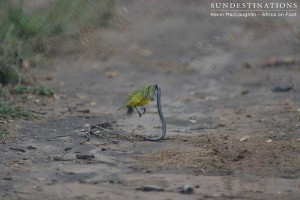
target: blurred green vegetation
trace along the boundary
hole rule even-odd
[[[18,85],[14,86],[10,91],[10,93],[15,94],[21,94],[32,93],[37,95],[48,96],[53,96],[54,94],[53,90],[41,84],[37,86],[32,86]],[[1,92],[1,89],[0,91]],[[1,93],[0,94],[1,96]]]
[[[0,131],[0,141],[6,139],[8,137],[9,133],[7,131],[1,130]],[[1,199],[0,198],[0,200],[1,200]]]
[[[33,91],[33,93],[38,94],[36,95],[48,96],[49,96],[49,97],[54,95],[54,92],[49,88],[43,85],[38,85],[40,86],[35,87]]]
[[[22,118],[29,119],[33,117],[32,113],[29,111],[22,108],[18,106],[11,105],[10,103],[6,102],[2,101],[4,102],[0,102],[0,118],[6,119],[15,118]]]
[[[114,0],[55,0],[43,6],[40,6],[31,10],[25,9],[24,1],[21,0],[19,4],[13,4],[11,0],[1,0],[0,9],[0,83],[4,85],[9,83],[11,84],[20,83],[22,77],[19,73],[18,69],[23,61],[25,60],[41,54],[46,55],[50,55],[54,39],[55,40],[62,37],[67,37],[73,34],[77,34],[86,27],[98,27],[107,25],[108,22],[112,15],[114,4]]]

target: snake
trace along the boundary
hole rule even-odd
[[[163,115],[161,105],[161,89],[157,83],[155,86],[155,87],[157,94],[156,101],[157,99],[157,106],[158,112],[162,126],[162,131],[160,135],[156,137],[147,137],[146,140],[153,141],[157,141],[161,140],[165,137],[167,129],[166,122],[166,121]]]

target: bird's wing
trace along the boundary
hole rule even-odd
[[[135,106],[133,105],[137,104],[143,99],[142,90],[136,90],[132,92],[131,92],[126,99],[123,105],[116,110],[119,110],[125,107],[130,106]]]
[[[131,93],[130,93],[125,102],[125,105],[128,106],[133,106],[138,103],[143,99],[142,91],[140,90],[136,90],[134,91]]]

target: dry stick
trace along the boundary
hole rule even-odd
[[[72,135],[76,133],[70,133],[72,134],[62,135],[56,136],[52,138],[46,140],[49,140],[47,141],[51,140],[62,137],[67,137]]]
[[[157,85],[155,86],[157,90],[157,107],[158,111],[162,126],[162,132],[159,136],[155,137],[145,138],[146,140],[153,141],[157,141],[161,140],[165,137],[166,133],[166,122],[162,112],[161,105],[161,99],[160,101],[161,94],[161,90],[159,86]]]
[[[89,141],[90,137],[90,134],[97,135],[95,136],[101,137],[113,143],[118,143],[118,141],[113,140],[107,137],[100,133],[101,134],[98,134],[94,132],[93,133],[93,129],[92,131],[90,126],[89,129],[87,132],[88,133],[87,136]],[[104,128],[100,126],[95,126],[95,128],[98,128],[105,131],[110,134],[114,134],[113,133],[109,131],[110,130]]]
[[[100,126],[96,126],[103,130],[109,133],[110,134],[114,134],[120,136],[122,136],[116,133],[113,133],[106,129]],[[133,143],[135,142],[128,137],[124,136],[123,137],[129,141],[133,142]],[[114,140],[114,142],[115,142],[115,141]]]
[[[102,127],[103,126],[97,125],[91,125],[87,131],[85,131],[85,136],[87,137],[87,141],[91,140],[90,139],[90,135],[92,134],[96,136],[101,137],[107,140],[108,140],[113,143],[118,143],[118,141],[113,140],[108,137],[105,136],[101,133],[96,133],[96,130],[92,130],[95,129],[99,129],[106,132],[110,134],[117,135],[119,137],[124,138],[129,141],[133,143],[134,145],[135,143],[135,141],[130,138],[130,136],[126,137],[128,136],[117,134],[119,133],[114,133],[107,129]]]
[[[123,136],[116,133],[113,133],[106,129],[100,126],[96,126],[103,130],[109,133],[109,134],[113,134],[118,136],[122,138],[122,137],[133,143],[135,143],[135,141],[126,136]]]
[[[101,137],[112,142],[112,143],[116,143],[118,142],[110,139],[110,138],[103,136],[105,135],[99,134],[98,134],[92,131],[90,126],[88,130],[88,131],[85,132],[85,134],[89,141],[90,137],[90,134],[97,135],[95,136]],[[48,139],[48,141],[51,140],[62,137],[67,137],[72,135],[76,133],[70,133],[72,134],[62,135],[56,136],[52,138]],[[112,134],[110,131],[102,127],[98,126],[96,126],[96,127],[109,133]]]
[[[91,133],[97,136],[101,137],[110,141],[114,143],[116,141],[114,141],[109,138],[104,136],[105,135],[94,133],[96,132],[91,132],[90,130]],[[95,126],[95,127],[105,131],[108,133],[112,133],[110,131],[100,126]]]
[[[200,127],[192,128],[189,130],[199,130],[212,129],[216,129],[220,127],[220,125],[215,125],[217,126],[209,127]]]

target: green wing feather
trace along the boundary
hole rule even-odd
[[[143,99],[142,90],[136,90],[132,92],[131,92],[126,99],[124,104],[119,108],[116,110],[119,110],[125,107],[126,107],[130,106],[133,102],[137,102],[141,101],[142,97]]]

